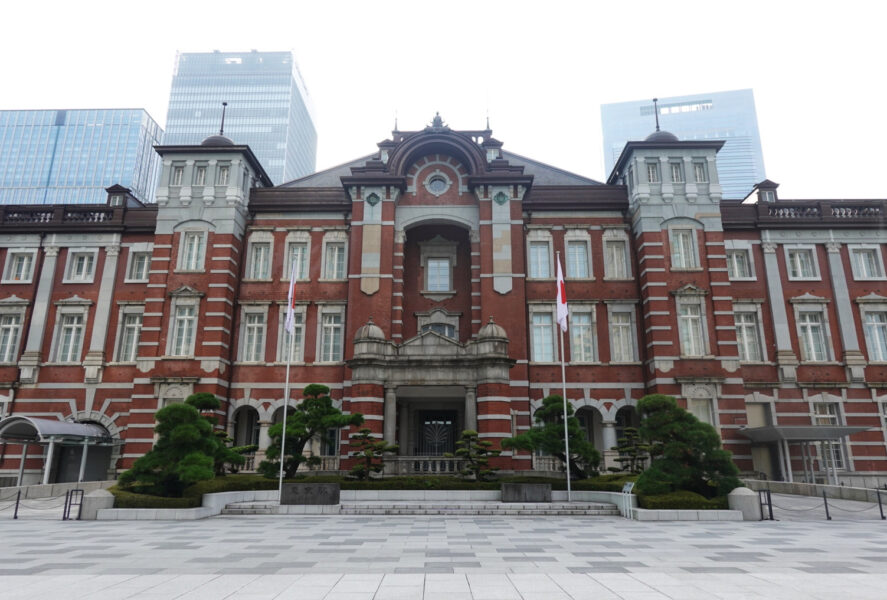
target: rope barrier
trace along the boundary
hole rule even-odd
[[[18,491],[15,491],[8,496],[4,498],[5,497],[0,497],[0,501],[5,501],[10,499],[15,498],[18,493]]]
[[[15,503],[14,502],[9,504],[4,507],[0,508],[0,512],[14,507],[15,505]]]
[[[817,505],[807,508],[802,508],[800,509],[783,507],[773,503],[772,506],[781,510],[784,510],[792,512],[804,512],[821,508],[823,508],[823,505]]]
[[[854,510],[854,509],[843,508],[837,505],[836,505],[833,500],[830,504],[831,507],[842,511],[854,513],[864,512],[870,510],[877,508],[877,505],[873,505],[863,509],[858,509]]]
[[[32,510],[50,510],[63,507],[64,505],[64,499],[61,503],[53,505],[40,507],[34,506],[30,506],[26,503],[31,501],[24,501],[24,500],[20,502],[20,507],[28,508]]]

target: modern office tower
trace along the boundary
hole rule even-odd
[[[224,134],[240,145],[249,145],[272,181],[278,184],[313,173],[315,169],[317,136],[307,91],[291,52],[214,52],[208,53],[179,53],[172,83],[164,145],[198,144],[206,137],[219,132],[222,113],[222,102],[228,102],[224,125]]]
[[[718,153],[718,173],[724,198],[743,198],[751,191],[754,185],[766,178],[752,89],[737,90],[664,98],[658,100],[660,126],[663,130],[673,133],[682,141],[725,140],[724,148]],[[628,141],[642,141],[655,127],[653,99],[645,99],[601,105],[605,172],[610,172]]]
[[[144,202],[153,202],[161,160],[152,147],[160,142],[163,131],[144,109],[96,109],[92,110],[0,110],[0,204],[51,204],[104,203],[107,199],[106,187],[116,184],[128,187],[136,198]]]

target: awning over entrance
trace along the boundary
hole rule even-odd
[[[86,443],[92,445],[113,443],[113,439],[103,427],[94,424],[74,423],[56,420],[19,416],[12,416],[0,421],[0,441],[43,445],[53,441],[59,443]]]
[[[869,430],[871,427],[863,427],[828,425],[792,426],[780,426],[773,425],[753,428],[742,428],[737,431],[753,442],[762,443],[782,441],[793,442],[836,441],[853,434]]]

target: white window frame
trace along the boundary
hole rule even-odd
[[[144,304],[122,304],[118,312],[117,331],[116,341],[114,351],[114,362],[118,363],[129,364],[135,363],[138,356],[142,330],[144,326]],[[141,319],[136,336],[134,340],[133,348],[135,354],[132,358],[120,355],[124,349],[124,343],[126,336],[126,318],[132,315],[138,315]]]
[[[178,260],[177,269],[178,272],[205,272],[206,253],[208,244],[208,231],[204,229],[186,229],[179,232]],[[197,235],[199,241],[198,252],[196,261],[186,262],[186,249],[188,240]]]
[[[719,428],[715,414],[713,398],[705,397],[691,397],[686,398],[687,406],[687,410],[701,422],[708,424],[718,430]],[[700,418],[698,413],[705,411],[707,418]]]
[[[861,321],[868,359],[870,363],[882,364],[887,363],[887,347],[883,348],[879,348],[873,341],[872,332],[867,322],[868,315],[881,313],[887,315],[887,298],[880,302],[864,301],[858,299],[860,306],[860,315]],[[881,334],[887,338],[887,331]]]
[[[254,231],[250,235],[247,247],[247,259],[246,280],[255,281],[270,281],[273,279],[272,272],[274,252],[274,246],[273,233],[269,231]],[[257,276],[255,266],[256,255],[259,247],[268,249],[265,258],[265,271],[264,276]]]
[[[167,338],[167,344],[166,355],[172,357],[192,357],[196,356],[196,344],[200,315],[201,295],[194,293],[184,293],[173,297],[170,308],[169,328]],[[178,321],[179,315],[177,310],[181,307],[194,307],[194,326],[191,333],[191,338],[185,353],[174,354],[173,352],[178,344],[177,341]]]
[[[292,266],[293,250],[296,245],[304,245],[304,258],[303,262],[304,270],[301,269],[296,273],[297,281],[302,282],[306,282],[310,281],[311,265],[311,243],[312,245],[310,230],[291,230],[287,235],[285,243],[285,252],[283,270],[281,274],[281,281],[289,282],[292,270]]]
[[[37,259],[38,248],[23,249],[17,248],[8,248],[6,258],[1,284],[27,284],[32,283]],[[30,256],[30,262],[28,268],[27,276],[18,279],[14,278],[13,270],[15,258],[22,256]]]
[[[604,280],[623,281],[632,279],[632,272],[629,248],[629,240],[627,232],[623,229],[609,228],[604,231],[602,238],[603,248],[604,276]],[[613,243],[622,243],[622,259],[625,270],[624,277],[619,277],[610,272],[609,262],[608,258],[609,254],[608,244]]]
[[[529,315],[530,363],[543,364],[551,364],[559,362],[559,350],[557,340],[557,330],[558,326],[555,311],[555,305],[550,303],[529,304]],[[537,344],[537,327],[534,322],[534,315],[547,315],[549,319],[550,332],[549,335],[549,342],[551,346],[551,360],[540,360],[537,350],[540,348]],[[543,343],[540,339],[539,344]]]
[[[659,164],[659,160],[655,161],[645,161],[646,181],[649,184],[657,184],[661,183],[662,178],[660,173]]]
[[[750,248],[744,247],[742,248],[725,248],[727,265],[728,279],[731,281],[756,281],[753,259],[753,254]],[[735,268],[736,262],[732,257],[740,254],[744,255],[746,259],[746,264],[748,268],[748,275],[743,276],[737,275]]]
[[[597,330],[596,303],[578,302],[569,302],[569,326],[568,330],[570,349],[570,364],[591,364],[599,362],[599,354]],[[579,332],[579,326],[575,323],[576,318],[581,315],[587,315],[590,317],[589,330],[591,349],[591,356],[587,356],[577,357],[576,349],[582,345],[576,343],[576,336]]]
[[[214,177],[215,185],[228,187],[231,179],[231,162],[220,162],[216,164]]]
[[[208,164],[204,162],[195,163],[193,167],[192,182],[193,187],[204,187],[206,184],[208,172]]]
[[[422,289],[419,293],[436,301],[440,301],[456,293],[454,280],[458,254],[458,242],[446,239],[440,236],[436,236],[432,239],[419,242],[420,260],[420,266],[422,270]],[[432,290],[430,284],[431,271],[428,265],[430,260],[446,260],[448,264],[447,277],[447,289]]]
[[[705,298],[704,293],[693,291],[677,291],[675,295],[675,312],[677,323],[678,343],[680,358],[703,358],[711,355],[711,348]],[[681,309],[686,306],[694,306],[698,307],[699,330],[701,347],[698,353],[687,352],[692,348],[686,348],[684,343],[686,322]]]
[[[170,169],[169,187],[181,187],[184,183],[184,176],[186,164],[183,162],[172,162]]]
[[[786,272],[787,276],[790,281],[817,281],[821,280],[820,269],[818,263],[818,259],[816,246],[811,244],[792,244],[784,246],[784,253],[786,268]],[[804,251],[809,252],[811,259],[813,270],[812,276],[792,276],[792,253],[797,251]]]
[[[321,276],[320,281],[346,281],[348,277],[348,249],[349,251],[347,231],[342,230],[325,231],[323,239],[322,246]],[[328,270],[329,248],[334,245],[341,245],[343,254],[342,267],[342,274],[337,274],[333,273],[331,277],[328,277]]]
[[[76,300],[72,300],[67,302],[63,301],[57,306],[52,345],[50,354],[52,363],[59,364],[80,364],[83,359],[85,338],[87,333],[90,301]],[[61,351],[61,347],[63,332],[63,322],[64,318],[69,316],[78,316],[82,319],[78,344],[75,360],[60,360],[59,352]]]
[[[149,281],[153,252],[153,244],[145,243],[147,244],[136,244],[128,247],[127,258],[126,271],[124,279],[124,283],[131,283],[136,282],[141,283]],[[132,278],[132,272],[133,264],[137,255],[147,255],[147,267],[144,278]]]
[[[834,361],[834,348],[832,342],[830,326],[827,308],[825,300],[807,300],[794,298],[790,300],[794,306],[795,328],[798,344],[799,357],[802,364],[820,364]],[[813,360],[805,355],[805,343],[801,319],[802,314],[819,314],[821,318],[820,324],[822,328],[822,338],[825,354],[824,358]]]
[[[341,363],[344,359],[345,305],[341,304],[318,304],[316,328],[316,333],[315,364],[334,364]],[[339,350],[337,355],[328,360],[324,353],[324,343],[326,340],[325,334],[326,330],[324,317],[330,315],[338,315],[340,319],[339,324]]]
[[[253,305],[241,306],[238,357],[239,362],[256,363],[261,363],[265,362],[268,334],[268,304]],[[249,329],[253,328],[260,330],[261,340],[257,347],[250,348],[249,343]],[[251,324],[250,319],[254,317],[261,317],[261,323],[257,324]]]
[[[636,364],[639,360],[639,352],[637,336],[637,312],[635,303],[615,302],[607,302],[607,327],[609,334],[608,346],[610,359],[610,364]],[[615,347],[613,334],[615,330],[613,326],[614,320],[614,313],[626,314],[626,312],[629,316],[629,332],[631,348],[631,360],[614,360],[614,349]]]
[[[290,364],[305,364],[305,341],[307,304],[298,302],[294,309],[296,342],[293,348],[295,358]],[[287,308],[286,304],[279,306],[276,358],[277,363],[283,364],[287,362],[288,342],[288,333],[285,328]]]
[[[810,399],[810,412],[811,423],[815,425],[831,425],[840,426],[844,424],[841,402],[832,396],[823,394]],[[821,463],[826,463],[828,469],[847,470],[847,455],[845,451],[843,439],[829,442],[816,442],[817,450],[817,458]],[[828,456],[828,449],[831,449],[831,456]]]
[[[671,180],[672,184],[684,184],[685,182],[683,164],[682,160],[669,160],[669,173]],[[677,174],[677,177],[674,176]]]
[[[98,248],[68,248],[63,283],[81,284],[94,282],[98,264]],[[76,266],[77,257],[90,257],[91,262],[88,274],[77,278],[73,277],[73,271]]]
[[[876,244],[855,244],[851,245],[847,244],[854,280],[860,281],[887,280],[887,275],[885,275],[885,270],[882,250],[880,245]],[[862,271],[858,257],[863,252],[873,252],[876,258],[876,267],[878,270],[878,274],[873,276],[866,276]]]
[[[694,181],[697,183],[709,183],[709,175],[707,165],[707,161],[703,160],[695,159],[692,162],[694,174]],[[701,172],[701,178],[699,177]]]
[[[14,317],[18,319],[18,324],[12,340],[8,343],[8,347],[0,346],[0,364],[11,365],[17,362],[21,348],[24,330],[23,326],[25,321],[26,311],[29,301],[12,296],[12,297],[0,300],[0,341],[2,341],[2,320],[6,317]]]
[[[527,280],[537,280],[541,281],[552,280],[556,278],[556,274],[554,266],[554,262],[553,241],[550,229],[531,229],[528,233],[526,239],[527,275]],[[547,244],[548,274],[543,274],[535,272],[533,268],[533,263],[532,248],[534,244]]]
[[[564,259],[565,279],[576,280],[594,280],[594,275],[591,251],[591,240],[587,230],[571,228],[567,230],[564,236]],[[570,258],[571,256],[570,251],[571,245],[580,244],[584,246],[584,251],[586,271],[585,276],[577,276],[572,272]]]
[[[700,270],[700,262],[698,242],[698,228],[690,226],[680,226],[676,225],[669,227],[670,262],[672,271]],[[683,246],[676,243],[678,238],[685,233],[688,234],[690,246],[688,250],[691,256],[683,258],[689,259],[689,263],[685,260],[678,264],[675,257],[683,257],[683,254],[677,254],[676,249],[680,248],[683,253]]]
[[[734,310],[734,323],[737,322],[735,315],[740,313],[745,314],[753,314],[755,319],[755,329],[758,346],[759,360],[748,360],[742,358],[741,352],[738,352],[740,358],[740,362],[744,364],[757,364],[766,363],[768,359],[766,350],[765,331],[763,327],[762,316],[761,303],[735,302],[733,306]],[[737,323],[736,327],[737,347],[737,351],[741,348],[741,344],[739,332],[740,327]]]

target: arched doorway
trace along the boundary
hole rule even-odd
[[[625,429],[629,427],[637,428],[640,423],[640,418],[635,406],[623,406],[617,411],[615,421],[617,445],[619,439],[625,437]]]
[[[594,407],[585,406],[580,408],[576,411],[576,416],[580,424],[586,435],[586,440],[592,443],[597,450],[601,452],[605,450],[609,450],[609,448],[604,448],[602,416],[600,412]]]
[[[259,445],[259,430],[260,432],[258,413],[256,409],[250,406],[242,406],[235,411],[234,416],[233,438],[235,446]]]

